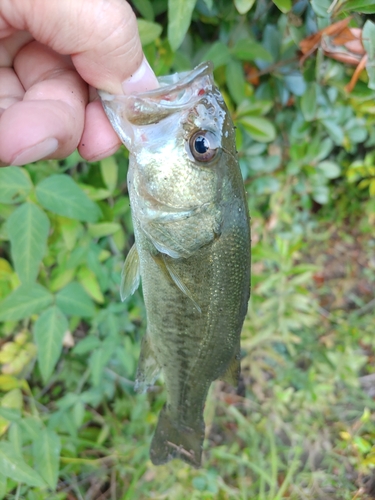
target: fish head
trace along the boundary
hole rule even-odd
[[[104,108],[111,123],[121,139],[130,152],[130,166],[128,180],[131,185],[129,189],[136,190],[138,201],[154,210],[161,206],[179,210],[187,210],[206,204],[220,203],[222,185],[227,172],[228,164],[236,154],[234,130],[230,116],[223,99],[213,80],[211,63],[203,63],[192,71],[159,78],[160,87],[147,93],[125,96],[113,96],[103,92],[99,92]]]

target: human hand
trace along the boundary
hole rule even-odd
[[[138,33],[136,19],[130,6],[123,0],[0,0],[0,165],[21,165],[45,158],[64,158],[74,151],[77,147],[82,157],[88,160],[96,160],[113,154],[120,145],[120,141],[110,125],[97,98],[96,88],[117,94],[146,91],[158,86],[156,78],[143,55]]]

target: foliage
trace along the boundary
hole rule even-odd
[[[215,77],[236,123],[239,157],[252,215],[253,249],[252,296],[243,332],[242,384],[237,393],[222,383],[213,384],[206,406],[207,435],[203,468],[196,471],[177,461],[156,469],[148,459],[149,444],[164,397],[161,385],[147,395],[136,395],[132,389],[141,338],[145,328],[145,311],[139,290],[122,305],[118,298],[123,260],[132,245],[132,226],[126,185],[127,153],[123,149],[111,158],[88,165],[75,153],[63,161],[43,161],[23,167],[8,167],[0,170],[0,321],[0,498],[51,499],[186,499],[363,499],[370,490],[375,462],[374,341],[373,315],[375,283],[374,239],[375,205],[373,148],[375,141],[373,122],[375,93],[367,84],[372,73],[363,72],[352,94],[344,92],[353,70],[325,57],[322,50],[299,65],[298,42],[336,20],[355,13],[350,25],[361,27],[373,10],[373,1],[360,0],[317,0],[231,1],[133,0],[145,53],[158,74],[185,70],[208,58],[215,64]]]

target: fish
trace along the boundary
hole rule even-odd
[[[146,93],[123,96],[115,96],[101,91],[100,96],[105,111],[113,127],[129,151],[128,188],[133,221],[135,242],[125,261],[122,276],[121,297],[124,301],[137,289],[141,280],[147,317],[147,329],[142,341],[135,385],[137,391],[146,392],[162,372],[168,400],[161,411],[150,449],[152,464],[161,465],[176,457],[197,468],[201,466],[205,427],[203,413],[209,387],[218,378],[237,386],[240,373],[240,336],[250,297],[250,225],[246,195],[237,156],[234,124],[220,92],[214,83],[212,62],[205,62],[190,71],[159,78],[160,87]]]

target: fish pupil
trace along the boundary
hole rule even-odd
[[[197,153],[202,154],[206,153],[210,148],[210,146],[209,142],[206,137],[202,136],[197,136],[199,137],[196,137],[194,145]]]

